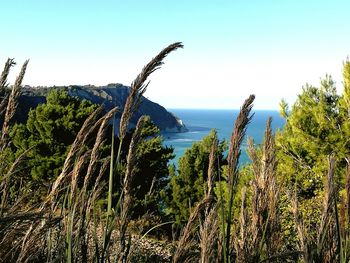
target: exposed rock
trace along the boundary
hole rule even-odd
[[[86,99],[97,104],[104,104],[106,111],[117,105],[120,109],[116,116],[117,120],[119,121],[125,103],[129,92],[129,87],[118,84],[109,84],[106,86],[96,87],[91,85],[81,86],[56,87],[56,88],[67,89],[69,94],[72,96],[76,96],[82,99]],[[143,98],[138,110],[131,119],[129,128],[135,127],[138,119],[143,115],[149,115],[157,127],[163,132],[184,132],[188,130],[181,120],[168,111],[160,105],[151,101],[144,97]],[[47,94],[53,87],[48,88],[44,87],[33,88],[26,85],[23,89],[19,102],[19,108],[15,117],[17,121],[24,122],[28,115],[29,110],[36,107],[37,105],[46,101],[45,97]]]

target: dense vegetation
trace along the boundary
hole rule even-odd
[[[215,129],[185,152],[176,167],[168,164],[173,157],[173,149],[164,146],[158,129],[147,116],[142,116],[133,130],[127,130],[129,121],[142,100],[142,96],[146,89],[148,76],[162,65],[162,60],[171,52],[182,47],[182,43],[174,43],[163,50],[143,68],[132,84],[119,123],[115,121],[116,107],[108,112],[90,102],[69,96],[65,90],[53,90],[47,97],[47,102],[31,110],[26,124],[15,124],[13,120],[21,90],[21,84],[28,62],[24,64],[18,78],[11,88],[7,85],[7,76],[14,62],[9,58],[0,79],[0,122],[2,123],[0,149],[0,261],[9,262],[249,262],[349,262],[350,258],[350,124],[350,61],[344,63],[344,92],[338,95],[333,79],[327,75],[321,82],[319,87],[305,86],[295,102],[290,108],[285,102],[281,101],[281,114],[286,120],[285,126],[274,135],[271,129],[271,119],[267,119],[263,143],[257,146],[253,140],[245,137],[246,128],[253,117],[251,113],[255,97],[251,95],[244,103],[234,124],[230,142],[219,141]],[[248,140],[248,154],[252,162],[244,167],[238,166],[242,141]]]

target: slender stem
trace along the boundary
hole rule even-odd
[[[219,186],[220,200],[221,214],[222,230],[223,242],[222,247],[223,245],[223,251],[224,263],[228,262],[227,261],[226,252],[226,246],[225,229],[225,210],[224,206],[222,190],[221,179],[220,166],[219,161],[219,157],[217,158],[218,164],[218,172]]]
[[[112,209],[112,205],[113,187],[113,179],[114,161],[114,141],[115,123],[115,115],[113,116],[112,133],[111,151],[110,162],[110,166],[109,181],[108,200],[108,206],[107,213],[108,219],[111,214]]]
[[[340,225],[338,212],[337,205],[336,195],[334,191],[333,195],[333,199],[334,207],[336,225],[337,243],[337,253],[339,256],[340,262],[342,261],[342,257],[343,253],[342,243],[340,229]],[[345,260],[344,261],[345,263]]]
[[[161,223],[155,226],[154,226],[147,231],[140,239],[141,240],[147,236],[148,234],[149,233],[153,230],[164,225],[170,224],[176,222],[174,221],[171,221],[167,222]]]
[[[233,202],[234,192],[234,188],[236,184],[235,183],[235,179],[232,180],[234,180],[232,185],[229,184],[229,209],[227,218],[226,235],[226,243],[225,241],[226,249],[226,254],[228,262],[230,262],[229,256],[229,252],[231,233],[231,229],[232,211]]]
[[[117,155],[116,160],[116,168],[118,169],[120,165],[121,155],[123,141],[124,137],[121,137],[119,143]],[[122,187],[123,180],[122,176],[120,176],[120,184]]]

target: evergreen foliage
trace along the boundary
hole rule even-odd
[[[347,162],[349,156],[350,142],[349,102],[350,76],[350,62],[346,61],[343,71],[344,85],[344,92],[340,96],[337,92],[334,81],[328,76],[321,80],[319,88],[309,85],[305,86],[290,110],[285,102],[281,101],[281,115],[287,120],[284,128],[276,134],[277,155],[279,160],[278,171],[278,179],[282,192],[281,200],[282,226],[284,233],[284,243],[290,245],[295,242],[296,230],[293,224],[294,219],[289,208],[290,199],[286,193],[294,193],[299,202],[300,214],[307,219],[307,225],[310,229],[309,234],[316,239],[317,233],[317,226],[320,222],[326,177],[328,170],[329,156],[333,155],[337,161],[334,172],[334,182],[338,190],[343,188],[345,179]]]
[[[11,136],[13,144],[13,151],[16,157],[25,151],[30,150],[27,155],[27,162],[21,173],[25,176],[30,188],[34,190],[39,186],[48,186],[58,175],[61,169],[69,147],[74,140],[81,126],[85,120],[97,107],[97,106],[86,100],[81,100],[78,98],[69,96],[67,91],[61,90],[53,90],[48,94],[46,103],[40,105],[30,111],[26,124],[15,124],[11,131]]]
[[[345,110],[344,103],[346,95],[341,96],[336,93],[335,83],[330,76],[327,76],[322,80],[319,88],[310,85],[306,85],[289,112],[287,112],[285,103],[281,103],[282,107],[281,111],[286,114],[281,115],[286,118],[286,124],[283,130],[277,134],[277,144],[279,151],[280,164],[279,168],[281,180],[288,186],[297,188],[300,196],[307,199],[319,195],[322,189],[323,181],[324,176],[327,170],[327,157],[334,152],[339,160],[344,160],[339,163],[337,175],[340,176],[345,166],[344,158],[348,155],[350,143],[349,137],[350,133],[348,122],[348,118],[344,115]]]
[[[167,205],[167,213],[174,216],[178,224],[187,220],[192,208],[194,207],[199,200],[202,200],[204,195],[208,173],[209,157],[211,148],[213,141],[218,139],[216,130],[213,130],[199,142],[194,143],[190,149],[186,150],[185,154],[179,159],[178,167],[176,170],[174,167],[170,169],[170,182],[168,188],[163,194]],[[217,151],[217,161],[221,166],[225,163],[223,155],[224,151],[227,149],[227,145],[224,141],[219,144]],[[214,181],[219,181],[216,177]]]
[[[148,213],[158,216],[163,214],[164,205],[161,199],[160,192],[169,183],[169,177],[168,162],[174,158],[173,149],[163,145],[163,137],[160,136],[160,131],[148,117],[142,131],[142,137],[145,139],[139,144],[137,154],[137,170],[135,176],[133,185],[135,193],[135,200],[133,217],[136,218]],[[125,146],[128,147],[129,143]]]

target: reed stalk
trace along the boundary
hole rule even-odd
[[[114,161],[114,142],[115,122],[113,122],[112,144],[111,155],[111,159],[109,177],[107,204],[107,220],[103,241],[103,252],[107,249],[110,236],[112,232],[112,228],[114,225],[111,221],[116,214],[115,212],[113,217],[112,208],[113,204],[112,204],[114,192],[113,187],[114,170],[118,170],[121,164],[121,159],[123,142],[125,138],[130,120],[133,115],[137,110],[142,100],[142,96],[145,92],[149,83],[146,82],[151,73],[160,68],[163,63],[164,58],[170,53],[175,50],[183,47],[182,43],[178,42],[170,45],[164,49],[145,66],[132,83],[129,92],[121,117],[119,127],[119,142],[115,164]],[[122,191],[120,195],[117,208],[122,202],[124,191]],[[120,174],[120,182],[123,186],[123,178]],[[104,257],[104,252],[103,253],[102,258]]]
[[[243,105],[235,122],[234,128],[231,136],[230,145],[229,151],[227,159],[229,168],[228,169],[228,177],[229,199],[229,204],[228,208],[229,210],[227,218],[227,223],[225,236],[226,258],[226,262],[230,262],[230,247],[231,233],[232,215],[232,211],[233,201],[236,189],[235,190],[238,179],[238,164],[241,151],[240,149],[246,130],[248,124],[251,120],[252,116],[250,113],[253,106],[253,102],[255,98],[255,95],[250,95],[248,99],[246,99]]]
[[[207,198],[204,198],[204,199],[197,203],[197,204],[191,213],[189,217],[188,221],[181,234],[178,242],[176,248],[173,258],[173,263],[184,262],[189,256],[188,254],[193,245],[193,241],[191,239],[191,234],[193,233],[193,229],[197,219],[201,212],[211,200]]]
[[[347,158],[346,176],[345,181],[345,197],[343,203],[343,212],[341,216],[343,218],[339,219],[343,222],[338,223],[338,225],[341,225],[341,230],[339,243],[340,249],[340,262],[342,263],[349,262],[350,260],[350,166]]]
[[[129,91],[129,95],[127,98],[121,118],[120,122],[119,133],[120,140],[123,140],[126,134],[129,122],[132,116],[138,108],[141,102],[142,96],[145,92],[149,83],[150,82],[146,83],[147,79],[152,73],[160,68],[163,63],[164,58],[170,53],[175,50],[179,48],[183,48],[182,42],[177,42],[170,45],[165,48],[155,57],[147,64],[146,64],[142,70],[136,78],[132,83]]]
[[[137,150],[142,138],[141,134],[145,124],[149,121],[149,116],[142,116],[139,120],[136,126],[135,132],[133,134],[131,142],[129,148],[127,159],[127,164],[126,171],[123,184],[123,191],[122,189],[123,196],[121,205],[120,216],[120,227],[119,236],[120,242],[120,257],[118,261],[123,263],[127,262],[129,251],[130,243],[126,244],[126,232],[128,225],[130,217],[133,197],[132,194],[132,185],[134,177],[136,172],[137,166]]]
[[[2,132],[0,142],[0,146],[1,150],[4,150],[7,145],[8,141],[9,132],[11,121],[12,121],[16,111],[18,105],[18,101],[20,94],[21,90],[21,86],[26,70],[29,60],[26,60],[23,65],[19,74],[12,89],[11,93],[8,100],[5,116],[2,128]],[[10,60],[8,67],[9,69],[11,66],[11,62]],[[6,65],[5,68],[6,70]]]
[[[218,206],[216,205],[205,213],[204,222],[200,226],[199,234],[200,244],[199,242],[200,249],[200,253],[201,263],[209,263],[215,261],[213,260],[219,256],[217,254],[219,249],[215,248],[219,238],[219,225],[218,210]]]
[[[5,64],[4,68],[0,77],[0,120],[2,120],[5,112],[8,100],[8,95],[6,91],[6,89],[8,86],[7,80],[11,67],[12,67],[16,64],[14,60],[15,59],[12,59],[8,58]]]
[[[80,152],[88,137],[95,129],[97,125],[99,125],[102,120],[95,122],[97,117],[102,111],[102,107],[99,107],[85,120],[72,145],[71,146],[66,158],[61,172],[54,182],[50,192],[47,199],[42,207],[43,210],[47,204],[51,203],[55,203],[55,198],[60,190],[60,186],[69,178],[70,173],[73,169],[78,154],[80,156]]]
[[[112,207],[113,187],[113,181],[114,161],[114,157],[115,131],[116,122],[115,119],[115,114],[113,117],[112,127],[111,144],[110,162],[109,179],[108,193],[107,208],[107,221],[110,216],[112,216]]]
[[[119,144],[116,159],[116,169],[120,165],[121,153],[122,148],[124,139],[127,132],[129,123],[131,118],[138,108],[142,100],[142,96],[145,92],[150,82],[146,82],[149,76],[163,65],[163,61],[168,54],[175,50],[179,48],[183,48],[182,42],[177,42],[172,44],[171,44],[165,48],[155,57],[147,64],[143,67],[142,71],[138,74],[134,81],[133,81],[129,90],[129,94],[125,103],[122,115],[121,116],[119,128]],[[113,184],[113,180],[110,181],[110,188]],[[122,184],[123,179],[120,176],[120,183]],[[110,205],[107,206],[110,207]]]
[[[0,192],[2,193],[1,202],[0,212],[0,216],[3,216],[7,203],[8,197],[8,191],[10,187],[10,181],[13,176],[17,173],[17,168],[25,159],[27,155],[31,150],[30,148],[28,149],[18,156],[9,169],[3,177],[0,184]]]
[[[0,77],[0,95],[2,95],[3,97],[5,90],[4,90],[8,85],[7,80],[11,67],[12,67],[17,64],[16,63],[14,60],[15,59],[8,58],[5,64],[4,68]]]
[[[216,175],[216,169],[221,169],[218,167],[216,167],[216,161],[218,144],[218,140],[215,138],[212,143],[211,149],[209,157],[208,173],[207,182],[206,194],[206,198],[209,198],[213,196],[214,186],[215,179]]]

